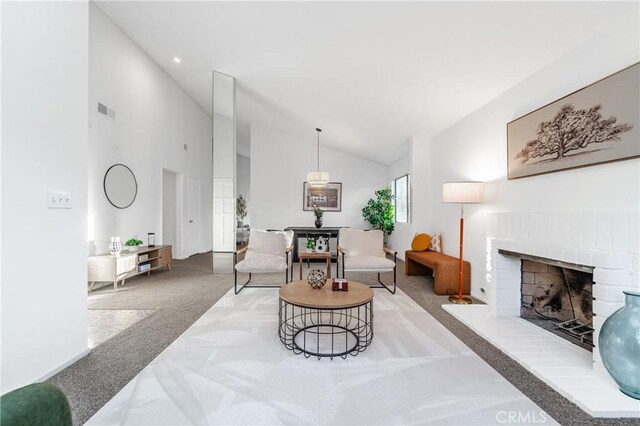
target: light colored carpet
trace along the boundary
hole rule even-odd
[[[496,372],[423,309],[401,291],[394,296],[384,290],[376,291],[374,299],[374,339],[371,346],[357,357],[329,360],[303,357],[285,349],[278,338],[278,292],[270,289],[247,289],[236,297],[231,290],[87,422],[96,425],[129,424],[293,424],[457,424],[496,424],[510,412],[529,413],[529,418],[546,419],[545,424],[556,424],[553,419]]]
[[[114,337],[134,324],[154,312],[154,310],[102,310],[90,309],[88,312],[88,348],[92,349]]]

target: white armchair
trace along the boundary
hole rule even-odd
[[[385,247],[383,240],[383,232],[379,230],[372,230],[366,231],[343,228],[339,230],[338,247],[338,272],[342,268],[342,278],[345,278],[345,272],[366,272],[377,273],[379,286],[373,286],[371,287],[384,288],[393,294],[396,292],[396,269],[397,253]],[[393,272],[393,288],[383,283],[379,275],[384,272]],[[393,260],[386,257],[391,254]]]
[[[236,295],[250,283],[253,274],[272,274],[285,272],[285,283],[289,283],[289,277],[293,275],[292,262],[292,251],[293,231],[266,231],[251,229],[249,239],[248,246],[234,252],[234,290]],[[244,273],[249,275],[248,280],[238,288],[238,273]],[[252,285],[248,287],[276,287],[272,285]],[[238,262],[238,256],[244,253],[244,259]]]

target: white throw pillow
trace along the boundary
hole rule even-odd
[[[267,254],[277,256],[284,258],[286,250],[289,246],[284,232],[271,232],[254,229],[251,229],[250,234],[247,252],[244,259],[250,259],[251,257],[258,256],[261,254]]]
[[[351,256],[368,255],[380,257],[386,256],[383,249],[384,237],[382,230],[371,230],[367,231],[342,228],[339,233],[339,244],[345,251],[345,256]]]

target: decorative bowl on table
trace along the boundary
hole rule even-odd
[[[325,284],[327,280],[326,273],[319,269],[314,269],[309,272],[307,279],[308,282],[313,289],[321,289]]]

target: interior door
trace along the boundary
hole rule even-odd
[[[201,183],[199,178],[189,176],[187,184],[187,231],[186,246],[187,250],[186,255],[190,256],[194,254],[200,253],[201,249]]]

